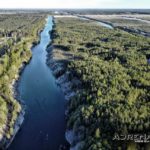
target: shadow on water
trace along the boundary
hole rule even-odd
[[[21,76],[20,81],[18,85],[19,95],[20,99],[23,100],[26,105],[27,109],[26,111],[25,120],[20,131],[16,136],[13,142],[9,148],[9,150],[58,150],[60,145],[66,144],[65,137],[65,101],[64,96],[59,87],[56,85],[55,80],[50,69],[46,64],[46,47],[50,41],[49,31],[52,30],[53,21],[52,23],[52,17],[48,17],[47,22],[44,29],[41,33],[41,39],[39,44],[32,49],[32,58],[30,62],[26,67]]]

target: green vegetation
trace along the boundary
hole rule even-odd
[[[139,15],[141,14],[135,15],[137,14],[133,15],[125,14],[127,15],[112,15],[114,16],[110,15],[89,15],[89,18],[97,19],[98,20],[107,22],[111,24],[115,27],[120,27],[121,29],[125,28],[133,30],[135,30],[140,33],[140,31],[142,31],[148,33],[149,36],[150,32],[150,23],[148,21],[150,20],[150,16],[149,15],[145,16],[147,15]],[[145,20],[145,22],[141,20],[142,21],[138,20],[134,20],[136,19],[134,18],[141,19]]]
[[[108,21],[114,25],[116,27],[126,27],[130,29],[137,30],[139,30],[144,31],[149,33],[150,29],[150,24],[148,23],[143,22],[138,20],[127,19],[126,17],[126,19],[122,18],[116,18],[114,19],[110,19],[106,20]]]
[[[44,25],[45,21],[45,15],[35,14],[18,14],[6,15],[6,14],[0,16],[0,42],[1,40],[0,49],[0,150],[6,144],[13,134],[14,132],[14,127],[17,117],[21,111],[22,107],[19,102],[14,99],[12,83],[18,78],[19,70],[19,69],[23,63],[28,62],[31,56],[31,52],[30,49],[33,43],[37,42],[39,37],[38,37],[40,32]]]
[[[132,149],[132,150],[141,149],[147,144],[142,145],[126,141],[113,141],[114,134],[126,134],[143,133],[150,134],[150,65],[147,60],[150,59],[150,39],[145,37],[132,35],[118,29],[110,30],[89,21],[81,20],[73,18],[55,18],[55,25],[52,33],[54,50],[53,51],[55,58],[58,57],[57,62],[66,66],[64,71],[56,75],[58,77],[65,72],[68,74],[70,81],[76,80],[80,80],[82,84],[75,85],[71,87],[77,94],[71,98],[71,99],[68,103],[68,107],[67,126],[74,131],[78,138],[74,142],[74,144],[80,142],[80,150],[109,150]]]

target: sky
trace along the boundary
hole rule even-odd
[[[0,8],[150,8],[150,0],[0,0]]]

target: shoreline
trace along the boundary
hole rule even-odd
[[[27,56],[26,59],[21,59],[21,60],[12,79],[9,83],[8,86],[10,90],[11,98],[12,98],[14,103],[17,103],[18,107],[18,109],[16,115],[13,119],[13,122],[10,126],[9,123],[5,123],[5,127],[2,131],[0,142],[0,149],[4,150],[9,148],[9,147],[13,141],[16,135],[19,131],[21,129],[22,125],[24,122],[25,116],[26,106],[23,100],[21,100],[18,87],[20,82],[20,79],[25,68],[30,62],[32,58],[32,49],[37,45],[40,43],[41,37],[40,35],[43,30],[45,26],[45,23],[44,18],[47,18],[45,17],[44,16],[42,23],[38,24],[38,28],[37,26],[35,33],[36,32],[33,36],[30,36],[26,38],[21,42],[26,41],[27,41],[27,48],[29,52],[30,50],[30,55]],[[11,121],[12,119],[11,114],[17,109],[9,107],[7,108],[11,111],[8,113],[9,117],[8,120]],[[11,129],[11,133],[7,138],[7,132],[10,132]]]
[[[22,62],[21,66],[20,66],[17,75],[16,73],[16,78],[14,79],[13,80],[10,86],[11,86],[12,95],[15,100],[16,101],[20,104],[21,108],[21,110],[18,115],[16,119],[15,123],[13,127],[13,133],[10,138],[11,139],[6,140],[4,149],[8,149],[11,144],[13,141],[16,135],[19,131],[20,130],[22,125],[24,121],[25,111],[26,107],[23,101],[19,98],[18,85],[18,84],[20,80],[21,75],[24,70],[26,66],[30,61],[32,57],[29,57],[31,58],[27,61],[29,62]]]
[[[47,52],[47,58],[46,63],[47,65],[51,70],[56,80],[56,84],[59,86],[63,93],[65,97],[65,99],[67,102],[71,100],[72,97],[76,95],[76,91],[72,90],[71,88],[73,84],[70,80],[69,82],[68,75],[68,73],[66,72],[62,62],[57,62],[53,56],[53,52],[55,49],[53,46],[53,44],[49,44],[46,50]],[[70,129],[66,128],[65,134],[65,138],[69,144],[70,146],[70,150],[78,150],[79,145],[80,147],[80,142],[75,142],[79,140],[78,139],[79,135],[76,135],[73,130],[74,129]],[[65,116],[69,115],[68,114],[68,112],[67,107],[65,111]]]
[[[1,143],[4,140],[5,140],[4,143],[4,149],[8,149],[11,144],[13,141],[15,137],[21,128],[22,124],[24,123],[24,119],[26,118],[24,118],[26,111],[25,113],[26,107],[25,102],[21,100],[19,96],[18,85],[19,84],[21,75],[25,68],[30,62],[32,58],[32,54],[31,57],[27,60],[29,61],[26,61],[22,62],[18,70],[18,74],[17,72],[16,76],[12,81],[10,85],[11,90],[12,94],[12,96],[14,99],[14,100],[18,102],[21,107],[21,110],[18,115],[15,121],[13,128],[13,133],[10,138],[10,139],[3,139],[2,137]],[[38,38],[37,41],[33,41],[31,45],[30,43],[29,46],[30,51],[32,51],[32,50],[36,45],[40,43],[40,38]],[[40,32],[38,33],[38,37],[42,31],[41,29]]]
[[[18,83],[20,79],[20,75],[23,71],[26,65],[25,64],[27,63],[23,62],[19,68],[17,73],[16,73],[15,77],[12,81],[10,85],[10,89],[11,89],[12,96],[14,99],[14,100],[18,102],[21,107],[21,109],[16,118],[14,125],[12,126],[13,130],[13,133],[9,139],[4,136],[2,138],[0,142],[4,144],[1,145],[3,145],[2,149],[8,149],[14,139],[16,135],[20,129],[20,128],[24,121],[25,110],[25,106],[23,102],[19,99],[18,88],[17,90],[18,86]]]
[[[51,69],[52,73],[56,80],[56,84],[59,86],[63,93],[67,102],[70,101],[71,97],[75,96],[76,94],[76,92],[71,89],[71,81],[68,80],[68,72],[65,71],[65,69],[64,62],[58,61],[53,56],[55,48],[53,44],[53,28],[55,27],[55,23],[54,18],[53,16],[53,27],[51,31],[50,33],[49,31],[49,36],[50,36],[52,40],[51,41],[47,46],[46,50],[47,52],[46,58],[46,62],[47,66]],[[78,138],[73,131],[73,129],[70,129],[66,128],[65,132],[65,136],[64,134],[66,140],[69,144],[70,145],[69,148],[71,150],[78,150],[79,145],[80,147],[80,142],[75,143],[76,139]],[[65,116],[69,115],[68,114],[68,109],[66,108],[65,112]]]
[[[15,79],[13,79],[11,84],[10,85],[12,93],[12,96],[15,100],[16,101],[20,104],[21,108],[21,110],[18,115],[14,124],[13,129],[14,132],[10,138],[9,140],[8,138],[4,144],[4,149],[8,149],[11,144],[13,141],[16,135],[19,131],[20,130],[25,118],[24,118],[26,111],[25,113],[26,107],[25,102],[21,100],[19,96],[18,85],[20,81],[21,74],[22,74],[25,68],[30,62],[32,58],[32,50],[35,46],[39,44],[41,39],[40,35],[43,30],[43,28],[38,31],[37,32],[37,37],[35,38],[38,38],[34,40],[31,44],[29,42],[29,47],[28,45],[30,52],[31,50],[31,55],[27,61],[22,62],[19,68],[18,67],[18,71],[16,75]]]

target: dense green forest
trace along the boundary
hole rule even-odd
[[[14,127],[17,117],[20,113],[22,109],[22,105],[20,105],[20,102],[16,101],[14,96],[13,95],[13,88],[12,84],[18,77],[19,69],[23,63],[24,63],[28,62],[31,56],[31,52],[30,49],[32,45],[32,44],[36,44],[37,41],[38,43],[39,34],[41,30],[44,26],[45,20],[45,15],[35,14],[1,14],[0,17],[0,149],[7,144],[7,143],[12,136],[14,132]]]
[[[129,140],[121,141],[116,141],[112,139],[116,134],[123,135],[140,133],[150,135],[150,65],[148,61],[150,58],[150,39],[139,35],[133,35],[118,29],[111,30],[96,24],[90,21],[83,20],[72,18],[56,18],[54,28],[52,32],[53,41],[52,42],[54,48],[53,53],[54,58],[58,64],[63,66],[63,69],[55,74],[57,78],[64,74],[64,73],[68,75],[68,80],[73,83],[71,89],[77,93],[69,101],[67,107],[68,111],[67,120],[67,128],[73,130],[77,137],[72,145],[72,146],[80,142],[80,146],[79,150],[117,150],[124,149],[133,150],[145,148],[149,145],[147,144],[139,144]]]

